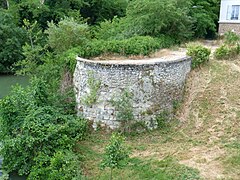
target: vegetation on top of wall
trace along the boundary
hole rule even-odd
[[[143,55],[145,56],[161,48],[165,48],[169,47],[174,44],[175,44],[175,42],[172,38],[163,36],[160,38],[155,38],[148,36],[136,36],[128,39],[118,40],[111,40],[107,41],[103,40],[94,40],[90,42],[85,46],[81,47],[79,47],[80,50],[78,54],[79,56],[87,58],[99,56],[105,54],[117,54],[129,56],[130,55]]]

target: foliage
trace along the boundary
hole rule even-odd
[[[44,32],[48,34],[48,44],[58,53],[60,53],[70,49],[77,46],[83,46],[86,42],[88,39],[89,34],[88,32],[88,28],[87,24],[80,24],[72,18],[65,18],[58,23],[58,25],[56,25],[52,22],[48,24],[49,28]]]
[[[214,54],[215,58],[218,59],[227,59],[234,58],[240,54],[240,43],[239,45],[240,40],[240,36],[233,32],[226,32],[224,36],[224,44],[217,48]]]
[[[205,63],[208,61],[209,61],[209,57],[211,53],[211,50],[201,45],[189,45],[187,48],[187,55],[191,56],[192,58],[192,68],[196,68]]]
[[[169,127],[169,123],[170,113],[168,111],[164,111],[162,112],[156,116],[157,125],[159,129],[165,129]]]
[[[128,4],[128,0],[116,0],[112,1],[106,0],[87,0],[85,4],[81,9],[81,13],[84,18],[88,18],[89,25],[90,24],[95,24],[105,20],[110,20],[116,16],[121,17],[125,16],[126,10]]]
[[[52,157],[47,156],[43,153],[40,153],[35,159],[36,163],[33,167],[28,177],[29,180],[42,179],[57,179],[61,180],[76,179],[82,179],[82,175],[80,167],[81,162],[80,161],[79,157],[71,151],[64,150],[60,150],[55,153]]]
[[[108,41],[102,40],[94,40],[89,43],[85,46],[83,47],[79,47],[80,51],[79,56],[88,58],[90,57],[94,57],[105,54],[110,54],[131,55],[148,55],[153,52],[160,48],[168,47],[174,44],[174,40],[168,37],[154,38],[153,38],[149,36],[136,36],[131,38],[122,40],[112,40]]]
[[[224,44],[228,45],[232,46],[230,45],[235,45],[239,43],[240,39],[240,36],[233,32],[229,31],[230,32],[226,32],[224,35]]]
[[[64,110],[54,105],[46,90],[47,86],[44,82],[38,79],[35,79],[28,88],[24,89],[18,86],[14,88],[10,95],[0,101],[0,136],[2,140],[2,145],[1,154],[4,158],[3,164],[3,168],[9,172],[14,171],[18,171],[19,174],[23,175],[23,174],[27,175],[31,172],[35,173],[39,155],[42,155],[50,159],[46,162],[50,162],[55,153],[58,151],[66,150],[71,151],[77,140],[79,140],[83,138],[86,132],[86,124],[85,120],[69,115],[64,115]]]
[[[117,114],[117,120],[120,121],[122,127],[124,132],[130,132],[130,130],[131,124],[134,119],[132,103],[132,95],[128,90],[124,90],[120,97],[116,100],[117,99],[112,99],[111,102],[113,106],[114,106],[118,113]]]
[[[224,44],[225,45],[223,45],[216,49],[214,54],[215,58],[219,60],[223,59],[227,59],[234,58],[238,55],[240,54],[240,45],[238,44],[237,44],[234,46],[228,46]]]
[[[17,74],[26,75],[36,71],[37,66],[43,63],[43,61],[42,60],[46,52],[46,48],[44,47],[45,41],[45,37],[42,32],[39,28],[37,22],[30,23],[29,20],[25,19],[23,21],[24,25],[23,26],[24,30],[25,28],[27,40],[22,48],[23,50],[24,59],[19,61],[15,63],[14,67],[17,73]]]
[[[83,103],[89,106],[93,105],[97,101],[97,97],[98,91],[101,85],[101,81],[97,80],[94,78],[94,74],[93,72],[89,72],[88,74],[88,78],[87,82],[90,90],[89,94],[85,97],[82,98]]]
[[[12,65],[23,58],[22,49],[22,45],[24,44],[25,40],[25,32],[22,28],[18,27],[17,26],[14,22],[13,18],[7,11],[1,10],[0,13],[0,50],[1,48],[0,55],[0,73],[8,73],[12,71]]]
[[[23,28],[26,30],[28,41],[25,43],[30,45],[33,50],[34,46],[42,43],[42,45],[44,40],[44,36],[36,21],[32,23],[30,23],[30,21],[26,19],[24,19],[23,22]]]
[[[207,37],[212,38],[214,38],[216,35],[216,27],[218,23],[218,17],[220,9],[220,0],[204,0],[206,1],[198,0],[192,0],[190,11],[190,15],[192,19],[193,23],[193,25],[194,37],[201,38]]]
[[[107,40],[119,40],[126,39],[131,37],[129,33],[126,28],[127,25],[126,18],[121,18],[115,17],[111,20],[106,20],[100,23],[99,22],[99,26],[95,26],[93,29],[94,35],[96,39]]]
[[[215,50],[214,55],[216,59],[228,59],[229,57],[229,48],[227,46],[223,45],[221,46]]]
[[[106,146],[105,151],[104,158],[101,164],[102,169],[107,167],[111,169],[110,179],[112,179],[112,170],[116,168],[120,168],[124,167],[127,163],[128,157],[129,159],[129,154],[126,148],[123,143],[124,139],[121,135],[117,133],[113,133],[110,140],[110,143]]]
[[[192,36],[191,25],[191,19],[189,15],[188,16],[189,10],[190,2],[185,0],[177,0],[179,1],[171,0],[158,0],[154,1],[150,0],[139,0],[137,1],[131,1],[127,9],[127,14],[126,18],[128,19],[128,29],[132,34],[143,35],[155,36],[156,37],[163,34],[168,35],[178,40],[188,39]]]
[[[41,1],[37,0],[28,0],[24,1],[17,1],[17,9],[20,19],[18,24],[23,25],[23,19],[27,19],[32,23],[36,21],[37,21],[40,27],[44,30],[48,28],[47,22],[53,21],[57,23],[63,18],[66,16],[69,17],[75,17],[80,18],[79,10],[82,6],[83,4],[83,0],[60,0],[62,1],[56,0],[45,0]]]

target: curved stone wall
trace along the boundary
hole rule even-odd
[[[165,110],[172,110],[174,102],[181,100],[183,95],[185,80],[191,68],[191,58],[182,56],[183,57],[171,57],[171,60],[161,58],[155,59],[133,60],[124,60],[118,61],[114,60],[110,61],[95,61],[77,58],[77,63],[74,75],[74,83],[76,94],[78,114],[83,114],[84,117],[93,122],[94,128],[98,124],[105,125],[113,129],[119,127],[120,123],[117,117],[118,112],[115,105],[113,106],[112,100],[121,97],[121,94],[126,90],[132,94],[131,105],[133,109],[134,119],[137,121],[144,121],[150,128],[154,128],[156,124],[154,120],[157,114],[158,114]],[[85,102],[86,97],[90,97],[95,98],[90,104]]]

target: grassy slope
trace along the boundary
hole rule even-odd
[[[132,151],[130,163],[126,168],[114,171],[114,179],[184,179],[239,179],[240,175],[240,140],[239,142],[240,128],[240,61],[219,61],[211,60],[209,64],[199,70],[191,72],[187,85],[186,97],[181,109],[178,112],[177,118],[180,122],[174,122],[169,130],[164,132],[159,130],[135,136],[127,137],[127,143]],[[94,133],[90,139],[83,144],[79,145],[80,151],[85,154],[84,161],[84,171],[89,179],[108,179],[109,175],[109,170],[100,171],[99,166],[104,147],[109,139],[109,135],[98,133]]]

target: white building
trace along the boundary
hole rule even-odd
[[[239,34],[240,34],[240,0],[221,0],[221,5],[219,23],[219,34],[222,35],[226,32],[229,31],[233,31]]]

